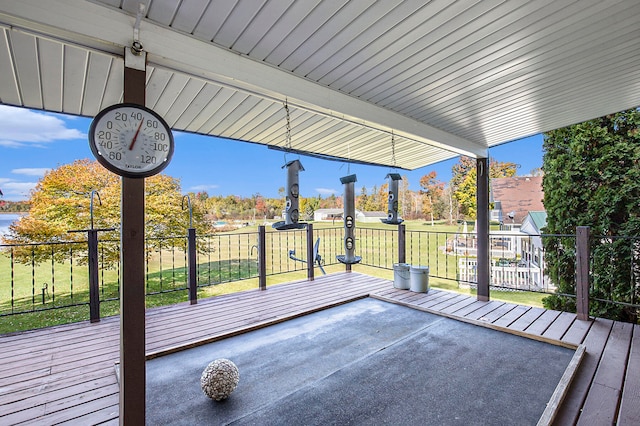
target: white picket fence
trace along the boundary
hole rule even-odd
[[[555,289],[548,278],[544,276],[541,269],[536,266],[522,266],[512,265],[506,266],[498,265],[492,260],[490,285],[497,288],[503,288],[507,289],[551,292]],[[469,286],[474,287],[477,282],[477,259],[460,258],[458,262],[458,280],[461,287]]]

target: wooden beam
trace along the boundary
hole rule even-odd
[[[119,408],[121,425],[145,425],[145,393],[146,383],[145,360],[145,248],[144,213],[145,205],[144,198],[145,179],[122,177],[121,237],[121,264],[120,313],[121,317],[120,328],[120,371],[121,375]],[[145,95],[146,75],[145,71],[128,67],[125,63],[124,74],[124,102],[145,105]]]

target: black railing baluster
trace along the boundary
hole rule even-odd
[[[14,259],[14,249],[15,248],[11,247],[10,255],[11,271],[11,313],[13,313],[15,309],[15,280]]]
[[[32,264],[32,309],[35,309],[35,248],[32,248],[31,254]]]
[[[73,287],[74,281],[73,276],[74,278],[73,271],[73,245],[70,249],[70,290],[71,300],[73,300]],[[52,288],[52,304],[55,304],[55,288]]]

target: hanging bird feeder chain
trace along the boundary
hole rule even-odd
[[[392,163],[394,170],[396,167],[396,161],[395,144],[395,140],[393,130],[391,133],[392,138],[391,139],[392,157]]]
[[[286,114],[286,132],[285,143],[287,150],[291,150],[292,149],[291,140],[291,130],[290,117],[290,113],[287,100],[285,100],[284,106]]]

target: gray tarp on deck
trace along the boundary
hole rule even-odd
[[[171,424],[198,425],[236,424],[275,425],[379,424],[490,425],[535,425],[573,355],[572,350],[477,326],[373,299],[364,299],[228,339],[147,361],[147,423],[151,425]],[[239,386],[227,401],[215,402],[207,398],[200,389],[200,374],[208,363],[217,358],[229,358],[240,368]]]

